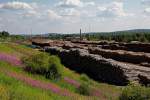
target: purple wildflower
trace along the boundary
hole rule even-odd
[[[64,81],[76,87],[77,88],[81,87],[80,86],[80,83],[75,80],[71,79],[67,77],[66,78],[65,76]],[[97,97],[101,96],[101,92],[98,90],[94,88],[92,88],[91,91],[91,95],[93,96],[97,96]]]
[[[21,60],[15,56],[2,53],[0,53],[0,60],[8,62],[14,65],[18,65],[18,66],[22,64]]]
[[[80,83],[74,80],[67,77],[65,77],[64,80],[66,82],[73,85],[78,88],[80,85]]]
[[[22,81],[29,85],[34,86],[32,87],[37,87],[42,89],[51,90],[51,91],[60,95],[67,96],[74,96],[74,94],[67,90],[63,89],[62,89],[56,85],[52,83],[49,83],[38,80],[33,79],[29,77],[27,77],[21,74],[19,74],[12,72],[13,73],[8,73],[8,75],[12,77]]]

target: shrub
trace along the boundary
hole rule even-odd
[[[52,79],[56,79],[56,80],[61,78],[62,74],[61,76],[63,69],[63,67],[62,66],[59,58],[55,56],[50,56],[50,60],[49,61],[50,65],[47,71],[46,76],[48,78]]]
[[[25,70],[29,72],[43,75],[47,78],[52,79],[60,79],[62,74],[63,67],[61,63],[59,58],[55,56],[49,56],[48,54],[44,53],[39,53],[41,54],[34,55],[30,57],[27,57],[23,59],[24,64],[26,65]]]
[[[119,98],[121,100],[150,100],[150,89],[143,86],[135,85],[130,85],[125,88],[123,90]]]
[[[86,82],[89,82],[90,81],[89,77],[85,74],[81,74],[81,75],[80,79]]]
[[[57,65],[53,64],[52,64],[50,68],[49,66],[49,68],[46,74],[45,73],[46,77],[47,78],[52,79],[56,79],[56,80],[62,77],[61,76],[61,75],[57,69]]]
[[[36,73],[40,73],[41,74],[45,73],[46,69],[48,69],[49,63],[49,56],[45,53],[42,53],[28,57],[24,58],[23,61],[26,66],[26,70],[31,72],[34,73],[35,72]]]
[[[77,91],[79,94],[89,96],[90,94],[90,89],[88,84],[82,83],[79,87],[78,89],[77,87]]]

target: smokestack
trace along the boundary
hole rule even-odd
[[[82,32],[80,28],[80,42],[82,39]]]

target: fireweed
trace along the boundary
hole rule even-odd
[[[9,75],[10,76],[19,80],[23,81],[27,84],[31,85],[31,86],[40,88],[48,90],[50,90],[55,93],[60,95],[67,96],[72,96],[74,95],[67,90],[63,89],[62,89],[56,85],[52,83],[42,82],[43,81],[33,79],[29,77],[27,77],[23,75],[15,73],[11,72],[13,73],[8,73]]]
[[[66,82],[73,85],[78,88],[80,85],[80,83],[74,80],[67,77],[65,77],[64,80]]]
[[[22,63],[20,59],[15,56],[2,53],[0,53],[0,60],[8,62],[14,65],[21,65]]]

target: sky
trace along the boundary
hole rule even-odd
[[[14,34],[34,34],[55,33],[78,33],[80,29],[81,28],[83,32],[106,32],[123,30],[134,29],[149,29],[150,27],[150,0],[0,0],[0,31],[4,30]]]

